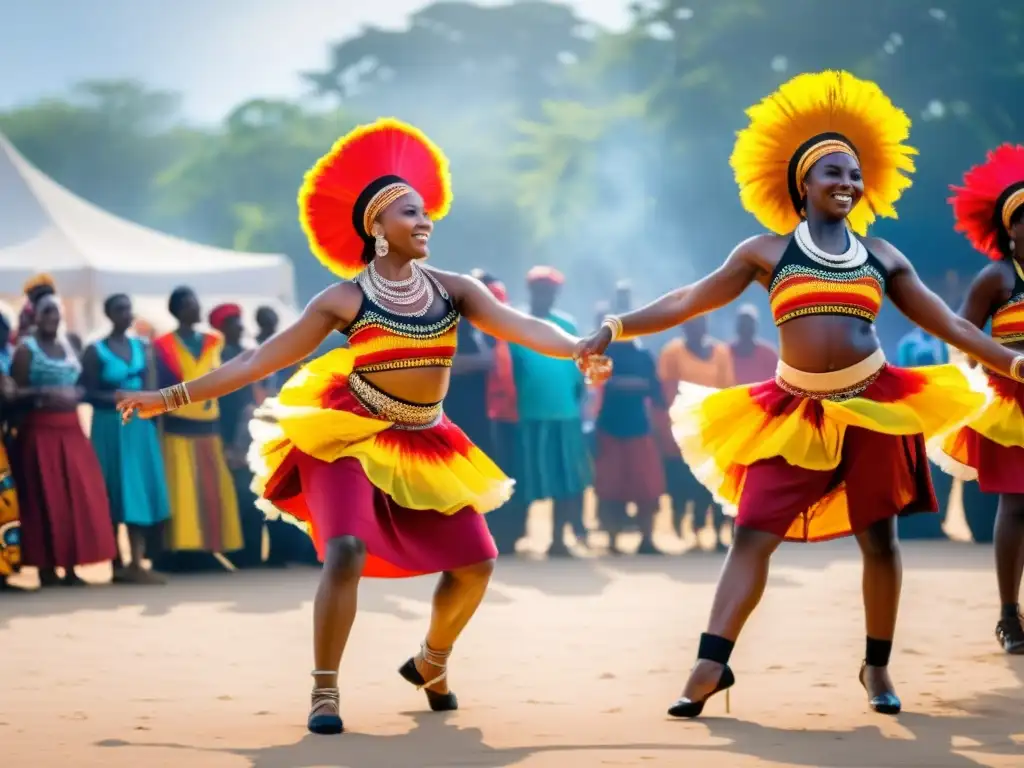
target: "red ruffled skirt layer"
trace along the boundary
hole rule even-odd
[[[978,417],[930,451],[931,458],[944,470],[954,476],[967,481],[976,480],[983,492],[997,494],[1024,494],[1024,384],[988,371],[988,380],[993,396],[989,404]]]

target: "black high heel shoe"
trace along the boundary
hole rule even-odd
[[[424,643],[421,648],[421,655],[425,662],[440,669],[440,673],[430,681],[425,680],[416,667],[415,657],[410,658],[398,671],[401,676],[407,681],[425,692],[431,710],[435,712],[453,711],[458,709],[458,701],[456,696],[453,692],[441,693],[430,690],[429,686],[432,686],[446,679],[447,673],[447,660],[451,653],[451,649],[445,652],[439,652],[430,648]]]
[[[887,691],[869,698],[869,705],[872,710],[879,714],[892,715],[898,715],[901,711],[901,701],[897,695],[891,691]],[[865,678],[866,669],[868,665],[866,661],[862,663],[859,675],[859,679],[866,692],[868,691]]]
[[[1004,618],[998,622],[995,633],[997,640],[1005,653],[1013,655],[1024,655],[1024,617],[1019,616],[1014,618]]]
[[[680,697],[669,708],[667,712],[669,716],[680,718],[695,718],[701,715],[708,700],[713,696],[724,691],[726,695],[726,713],[730,711],[729,689],[736,683],[735,677],[728,663],[734,643],[720,636],[703,633],[701,637],[698,653],[698,660],[705,660],[720,664],[723,668],[718,682],[715,688],[703,698],[697,701],[693,701],[685,697]]]

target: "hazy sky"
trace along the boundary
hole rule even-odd
[[[296,72],[325,66],[328,43],[356,34],[363,24],[402,27],[409,13],[429,4],[423,0],[0,0],[0,108],[59,93],[81,79],[130,77],[184,93],[186,114],[200,120],[216,120],[234,105],[253,95],[300,95],[302,87]],[[621,28],[627,21],[627,0],[564,0],[587,19],[610,28]]]

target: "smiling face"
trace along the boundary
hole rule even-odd
[[[863,195],[864,187],[859,161],[851,155],[841,152],[836,152],[823,157],[814,164],[804,180],[807,211],[813,210],[828,219],[833,220],[845,219],[857,204]]]
[[[426,259],[429,255],[428,242],[433,229],[433,223],[424,210],[424,201],[416,191],[411,191],[398,199],[384,210],[375,226],[381,228],[388,243],[389,251],[406,259]]]

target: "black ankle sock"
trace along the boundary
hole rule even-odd
[[[1002,604],[1001,619],[1006,620],[1012,620],[1017,619],[1020,615],[1020,608],[1018,603],[1012,603],[1008,604]]]
[[[888,665],[892,649],[892,640],[883,640],[867,637],[865,659],[868,665],[876,667],[884,667]]]
[[[729,659],[734,646],[734,642],[723,637],[707,633],[702,633],[700,640],[698,652],[698,659],[706,660],[722,664],[728,664]]]

